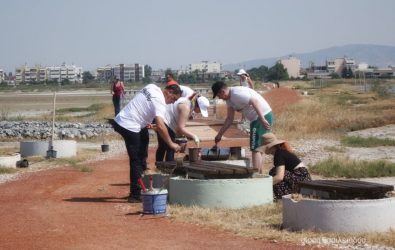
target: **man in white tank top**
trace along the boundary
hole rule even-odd
[[[226,101],[227,107],[227,116],[223,125],[215,138],[215,142],[216,144],[221,141],[223,135],[233,122],[235,111],[241,112],[246,119],[250,121],[250,148],[252,152],[252,162],[254,168],[258,169],[259,173],[263,173],[263,153],[256,150],[261,144],[261,136],[271,130],[272,123],[273,119],[272,110],[270,106],[262,96],[254,90],[247,87],[238,86],[236,87],[228,87],[224,82],[218,81],[212,85],[213,97],[214,99],[217,95],[218,98]]]

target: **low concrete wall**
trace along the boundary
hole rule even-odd
[[[24,141],[20,142],[20,149],[21,155],[22,157],[35,156],[44,156],[44,158],[47,154],[47,150],[49,149],[49,141]],[[72,157],[77,155],[77,145],[76,141],[72,140],[56,140],[54,141],[53,142],[53,149],[58,152],[57,153],[57,158],[68,157]]]
[[[238,208],[249,207],[258,205],[269,204],[273,202],[272,176],[262,176],[258,178],[232,179],[212,179],[208,180],[192,179],[184,179],[177,177],[170,178],[169,185],[169,202],[175,204],[179,204],[187,206],[195,206],[193,205],[209,208]]]
[[[11,155],[0,156],[0,166],[3,167],[11,168],[15,168],[17,167],[16,164],[17,166],[16,162],[21,160],[21,155],[19,153],[15,153]]]
[[[287,195],[282,197],[283,209],[283,227],[293,230],[314,230],[340,232],[381,232],[390,230],[391,226],[395,230],[395,198],[389,198],[369,200],[327,200],[305,199],[298,201],[291,199],[291,195]]]

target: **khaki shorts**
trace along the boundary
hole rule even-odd
[[[265,129],[260,121],[259,117],[257,120],[250,122],[250,150],[253,151],[258,147],[261,146],[261,138],[263,134],[270,132],[270,130]],[[272,127],[273,121],[273,117],[272,112],[270,112],[264,116],[265,118],[269,123]]]

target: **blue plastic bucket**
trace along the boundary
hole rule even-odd
[[[165,189],[153,189],[153,190],[141,193],[142,200],[143,206],[143,213],[146,214],[162,214],[166,212],[167,201],[167,197],[168,191]]]

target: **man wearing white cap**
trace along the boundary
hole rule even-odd
[[[254,168],[258,169],[259,173],[263,173],[263,153],[256,150],[261,144],[261,136],[271,130],[272,122],[273,118],[272,114],[272,110],[270,106],[262,96],[254,90],[244,86],[228,87],[223,81],[217,81],[212,85],[213,97],[214,99],[217,95],[218,98],[226,101],[227,107],[227,116],[223,126],[219,131],[215,139],[216,144],[221,140],[223,135],[233,122],[235,111],[241,112],[246,119],[250,121],[250,148],[252,152],[252,162]]]
[[[166,114],[165,119],[165,123],[168,125],[169,129],[174,136],[184,136],[188,138],[193,140],[199,148],[200,141],[199,137],[191,132],[187,129],[186,124],[192,112],[199,113],[204,117],[208,117],[208,109],[210,104],[208,99],[195,93],[195,94],[188,98],[182,97],[177,100],[174,104],[167,106]],[[166,143],[162,142],[161,138],[158,137],[158,148],[156,154],[156,161],[174,161],[174,150],[168,147]]]
[[[250,77],[249,78],[249,74],[243,69],[240,69],[238,73],[236,74],[239,75],[240,79],[240,86],[248,87],[252,89],[254,89],[254,84]]]

